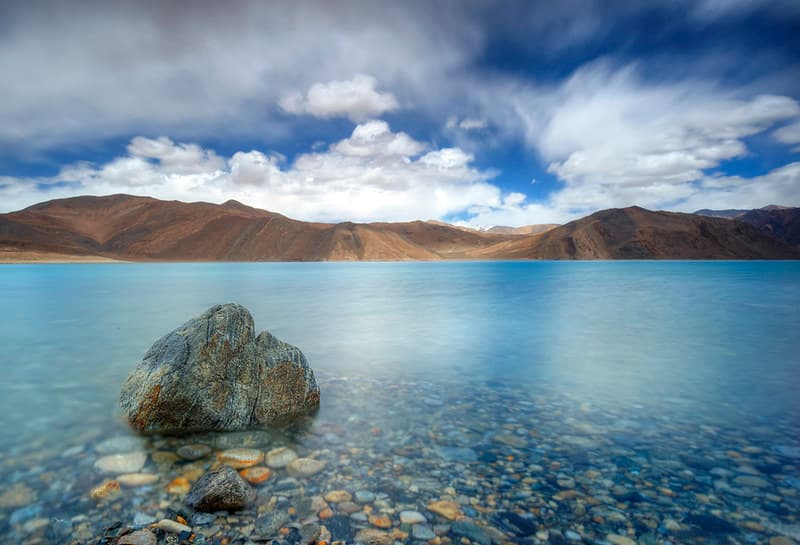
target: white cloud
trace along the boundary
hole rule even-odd
[[[344,81],[333,81],[325,84],[317,83],[311,86],[305,96],[299,93],[291,93],[283,97],[278,104],[286,111],[295,114],[308,114],[322,118],[345,116],[355,121],[362,121],[396,109],[399,105],[394,95],[388,92],[380,92],[376,89],[377,81],[374,77],[363,75],[357,75],[351,79]]]
[[[121,192],[151,195],[159,198],[219,202],[232,198],[299,219],[319,221],[350,220],[360,221],[383,220],[394,221],[445,217],[475,206],[494,206],[502,203],[500,189],[488,182],[495,173],[475,169],[472,156],[456,148],[429,149],[403,132],[393,132],[385,122],[372,120],[357,126],[349,137],[333,144],[323,151],[300,154],[286,167],[282,156],[254,150],[236,152],[226,160],[196,145],[175,143],[166,138],[134,138],[128,147],[128,154],[98,166],[83,163],[64,168],[59,175],[50,179],[29,179],[3,178],[0,182],[0,200],[7,209],[16,209],[40,200],[78,194],[108,194]],[[57,181],[79,182],[79,187],[60,187]],[[36,191],[36,184],[52,184],[48,192]],[[189,157],[197,158],[191,171],[183,161]],[[517,202],[521,196],[513,195],[510,202]]]
[[[776,141],[783,143],[788,144],[796,144],[800,143],[800,120],[798,120],[776,130],[772,133],[772,135]]]

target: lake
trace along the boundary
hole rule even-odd
[[[0,341],[4,378],[0,386],[0,543],[98,543],[166,519],[183,518],[193,531],[192,543],[306,542],[312,538],[377,543],[640,543],[768,543],[800,536],[800,262],[441,262],[433,263],[133,264],[8,265],[0,266]],[[170,438],[137,438],[126,428],[117,405],[120,384],[154,341],[216,303],[237,302],[251,310],[256,326],[302,348],[317,375],[323,397],[320,411],[310,423],[276,430]],[[214,462],[213,452],[236,447],[268,451],[280,446],[327,464],[313,477],[293,477],[280,466],[260,485],[254,504],[238,514],[194,514],[181,503],[187,486]],[[101,456],[145,452],[142,470],[152,482],[130,482],[104,496],[95,489],[113,477],[94,466]],[[180,446],[206,444],[212,452],[194,461],[175,455]],[[188,537],[155,531],[161,543]]]

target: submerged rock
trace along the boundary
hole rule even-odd
[[[198,511],[213,512],[224,510],[236,510],[244,507],[255,498],[255,492],[234,469],[228,466],[221,466],[204,474],[192,487],[186,499],[187,504]]]
[[[232,304],[214,306],[200,316],[187,322],[155,343],[125,381],[121,389],[120,402],[123,411],[134,428],[143,433],[173,434],[198,431],[227,431],[263,427],[318,410],[320,393],[313,372],[300,349],[276,338],[266,331],[256,336],[252,316],[243,306]]]

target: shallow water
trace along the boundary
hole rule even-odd
[[[323,473],[293,482],[281,468],[261,487],[254,506],[237,515],[195,525],[195,542],[228,537],[232,543],[271,538],[266,519],[294,510],[284,525],[296,524],[300,532],[326,521],[334,539],[353,540],[365,521],[332,505],[333,519],[314,521],[316,512],[304,512],[308,498],[336,489],[369,491],[377,496],[363,505],[390,518],[398,542],[413,542],[412,529],[399,523],[400,510],[421,511],[442,543],[485,540],[536,543],[603,540],[622,534],[643,543],[766,543],[771,537],[800,535],[800,395],[800,262],[482,262],[478,263],[396,263],[12,265],[0,267],[0,341],[5,379],[0,386],[0,453],[0,532],[9,542],[58,543],[112,536],[146,524],[144,519],[193,515],[167,487],[170,480],[207,468],[213,460],[167,462],[168,454],[187,442],[204,442],[217,450],[242,445],[266,450],[283,445],[328,463]],[[107,478],[92,465],[109,448],[106,439],[129,434],[115,406],[121,382],[154,340],[213,304],[236,301],[251,309],[257,326],[301,347],[317,372],[322,392],[322,409],[310,425],[278,432],[145,440],[124,450],[142,449],[149,455],[144,470],[159,477],[154,485],[130,488],[107,500],[93,501],[88,493]],[[445,527],[448,520],[427,509],[430,500],[455,500],[468,526]],[[524,529],[510,526],[503,513],[514,511],[531,524]]]

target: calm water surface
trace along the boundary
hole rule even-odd
[[[469,263],[7,265],[0,267],[0,341],[4,379],[0,385],[0,484],[0,532],[11,542],[53,543],[93,539],[182,513],[180,493],[168,493],[166,484],[203,463],[166,462],[154,452],[172,452],[189,440],[214,447],[251,446],[266,450],[281,445],[328,462],[325,472],[295,483],[280,469],[259,490],[257,504],[237,518],[194,525],[199,540],[226,537],[240,543],[271,537],[267,517],[297,512],[282,523],[308,530],[316,514],[299,512],[300,501],[336,488],[375,494],[366,511],[383,512],[395,528],[394,542],[412,542],[416,535],[398,519],[400,510],[421,511],[442,541],[554,543],[572,539],[601,542],[622,535],[643,543],[765,543],[778,536],[798,538],[800,500],[800,262],[485,262]],[[124,489],[118,497],[97,502],[88,495],[105,477],[92,464],[110,448],[105,440],[129,434],[116,409],[120,383],[156,339],[214,304],[237,301],[251,310],[257,327],[303,348],[322,385],[322,410],[310,426],[277,434],[142,440],[136,448],[149,453],[144,470],[160,478],[154,485]],[[334,506],[333,539],[364,540],[357,532],[371,523]],[[460,504],[464,528],[428,509],[429,501],[445,499]]]

